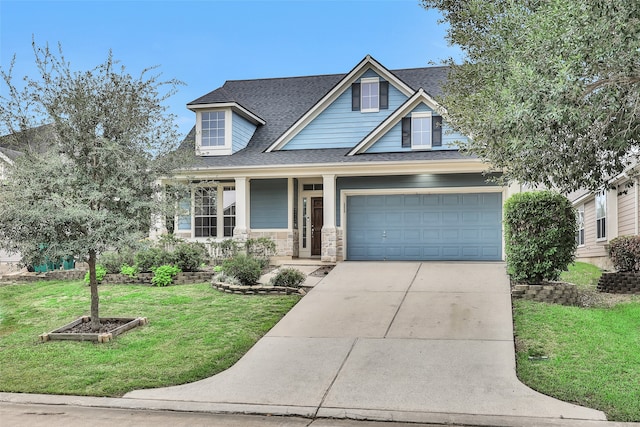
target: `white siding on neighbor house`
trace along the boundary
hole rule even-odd
[[[406,101],[407,97],[389,83],[389,108],[373,112],[352,111],[351,86],[330,105],[285,145],[281,150],[338,148],[350,148],[355,146],[396,109]],[[373,77],[377,75],[370,70],[361,77]]]
[[[576,254],[577,258],[607,257],[607,254],[605,246],[608,242],[606,240],[596,242],[596,226],[595,205],[595,201],[593,198],[584,203],[585,227],[585,245],[577,248]],[[607,220],[609,220],[609,212],[607,212]]]
[[[617,199],[618,201],[618,235],[622,236],[627,235],[636,234],[636,192],[637,190],[635,186],[627,187],[623,185],[619,187],[620,191],[625,191],[625,194],[619,194]]]

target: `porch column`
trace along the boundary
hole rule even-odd
[[[336,217],[336,175],[323,175],[323,216],[322,239],[322,247],[321,260],[328,262],[336,262],[337,258],[337,240]]]
[[[236,177],[235,180],[236,202],[236,221],[233,233],[235,240],[245,241],[248,237],[248,227],[247,220],[248,216],[247,214],[249,206],[248,207],[247,177]]]

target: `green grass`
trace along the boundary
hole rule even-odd
[[[100,285],[100,317],[147,317],[150,324],[129,331],[108,343],[57,341],[38,343],[38,336],[89,313],[89,288],[81,281],[66,281],[4,286],[0,287],[0,392],[16,392],[102,396],[120,396],[131,390],[182,384],[211,376],[230,367],[299,300],[299,296],[246,296],[221,293],[207,284],[173,286],[164,288],[135,286]]]
[[[592,264],[581,262],[575,262],[569,266],[568,271],[562,273],[560,279],[561,281],[575,284],[580,288],[590,288],[594,289],[602,273],[600,268]]]
[[[570,307],[520,300],[514,302],[514,318],[517,353],[517,373],[522,382],[543,393],[563,400],[604,411],[610,420],[623,421],[640,421],[640,300],[636,297],[627,302],[621,303],[609,308],[588,308]],[[574,283],[587,290],[594,288],[600,273],[599,269],[588,264],[578,263],[570,267],[570,271],[564,274],[561,280]],[[538,361],[528,359],[535,355],[546,355],[549,359]]]

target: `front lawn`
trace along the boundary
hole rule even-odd
[[[57,328],[89,312],[89,288],[81,281],[67,281],[0,286],[0,391],[101,396],[120,396],[131,390],[167,386],[191,382],[219,373],[232,365],[299,300],[300,296],[249,296],[226,294],[215,290],[208,284],[155,287],[112,285],[100,285],[101,317],[147,317],[150,324],[132,330],[105,344],[63,341],[38,343],[38,335]]]
[[[626,297],[625,301],[609,307],[605,306],[588,308],[570,307],[520,300],[514,302],[514,316],[517,356],[517,373],[522,382],[536,390],[559,399],[604,411],[610,420],[640,422],[640,297]],[[600,273],[598,269],[577,262],[560,280],[571,282],[576,281],[586,291],[593,289]],[[548,356],[546,360],[530,360],[529,356]]]

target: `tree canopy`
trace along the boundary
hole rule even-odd
[[[134,77],[118,66],[111,53],[103,63],[88,71],[73,71],[60,50],[56,55],[47,47],[33,46],[39,74],[36,78],[27,77],[23,89],[17,89],[10,70],[0,70],[8,95],[0,97],[0,120],[9,134],[2,139],[25,154],[16,159],[0,191],[0,246],[22,253],[24,263],[71,256],[89,262],[92,296],[91,316],[94,329],[98,320],[98,299],[95,272],[96,254],[130,245],[148,236],[152,213],[161,209],[156,182],[159,177],[168,175],[173,168],[185,165],[174,152],[180,141],[173,117],[167,113],[163,101],[174,93],[179,83],[175,80],[163,81],[146,69],[139,77]]]
[[[448,26],[448,41],[461,47],[466,57],[459,64],[450,59],[451,73],[440,102],[446,107],[449,119],[456,128],[472,138],[463,149],[488,161],[496,170],[505,172],[504,179],[544,185],[568,192],[579,188],[596,189],[637,161],[640,138],[640,3],[633,1],[601,0],[509,0],[487,1],[422,0],[423,7],[440,9]]]

